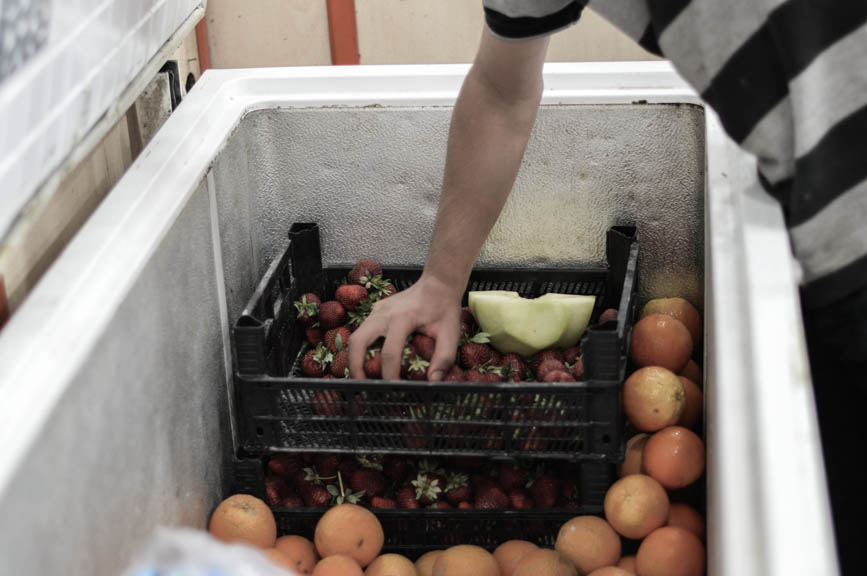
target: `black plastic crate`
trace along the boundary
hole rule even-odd
[[[299,375],[295,366],[304,348],[303,331],[296,326],[293,301],[306,291],[331,296],[349,267],[322,268],[318,225],[294,224],[285,251],[272,263],[235,325],[233,335],[238,427],[243,452],[254,455],[274,451],[319,451],[550,458],[614,461],[622,459],[624,444],[620,396],[636,302],[638,245],[634,228],[616,226],[607,232],[607,266],[570,269],[474,269],[467,290],[513,290],[528,298],[551,292],[597,296],[592,322],[582,342],[586,381],[574,383],[456,383],[307,378]],[[421,267],[386,268],[385,274],[401,291],[419,279]],[[619,309],[617,322],[594,325],[601,311],[612,306]]]
[[[385,540],[383,552],[402,554],[414,560],[428,551],[442,549],[459,544],[472,544],[491,550],[507,540],[524,539],[546,547],[553,547],[560,526],[573,517],[581,515],[603,515],[604,494],[616,478],[615,465],[595,462],[582,463],[578,472],[578,506],[570,508],[519,510],[497,510],[371,509],[383,526]],[[277,523],[278,535],[301,535],[312,541],[317,523],[327,509],[321,508],[272,508]],[[264,498],[264,460],[255,458],[235,459],[232,493],[242,493]]]

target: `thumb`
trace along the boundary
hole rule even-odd
[[[441,331],[436,340],[435,349],[430,361],[429,376],[429,381],[440,381],[444,379],[447,371],[451,368],[454,363],[458,343],[459,329],[457,325]]]

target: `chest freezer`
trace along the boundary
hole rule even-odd
[[[0,335],[0,574],[118,574],[159,525],[204,527],[210,512],[225,492],[236,439],[233,427],[231,325],[282,243],[290,222],[317,221],[322,229],[325,265],[347,264],[363,253],[390,265],[422,264],[435,217],[451,109],[467,67],[450,65],[209,71],[78,234]],[[679,294],[703,308],[705,319],[705,400],[709,573],[716,576],[834,574],[836,564],[818,434],[797,299],[797,279],[780,210],[755,184],[755,166],[723,133],[716,118],[666,63],[547,64],[542,105],[514,190],[478,261],[482,265],[553,266],[604,262],[604,230],[613,225],[637,225],[642,240],[640,300]]]

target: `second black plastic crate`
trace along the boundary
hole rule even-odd
[[[597,296],[592,324],[606,307],[618,308],[618,320],[591,326],[582,341],[585,375],[584,382],[443,383],[309,378],[298,374],[296,364],[304,348],[304,333],[295,323],[294,300],[307,291],[330,297],[348,271],[346,267],[322,268],[318,226],[314,224],[294,224],[289,233],[289,245],[267,271],[233,330],[238,428],[243,452],[252,454],[279,451],[318,451],[552,458],[616,461],[622,458],[623,444],[620,392],[626,369],[626,355],[636,304],[638,245],[633,228],[614,227],[607,232],[607,266],[572,269],[474,269],[467,290],[513,290],[528,298],[551,292]],[[385,274],[401,291],[419,278],[421,268],[387,268]]]

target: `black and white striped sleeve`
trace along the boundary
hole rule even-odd
[[[514,40],[525,39],[547,35],[570,26],[578,20],[588,0],[483,0],[486,25],[493,34],[501,38]]]

